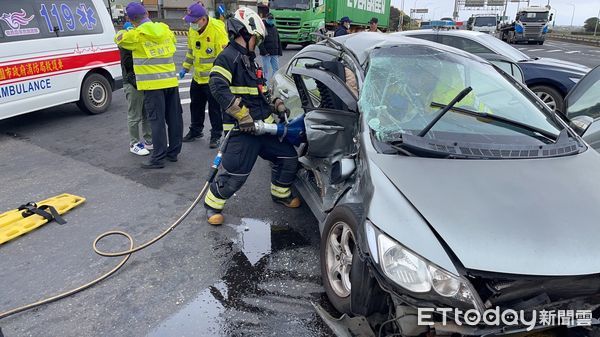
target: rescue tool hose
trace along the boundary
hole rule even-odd
[[[208,176],[203,187],[194,201],[185,211],[182,215],[165,230],[154,238],[137,247],[134,248],[134,240],[132,236],[126,232],[122,231],[110,231],[102,234],[95,239],[93,243],[93,249],[95,253],[104,257],[118,257],[123,256],[123,258],[114,268],[97,278],[83,285],[48,298],[3,312],[0,312],[0,319],[46,304],[62,299],[89,288],[111,276],[125,265],[132,254],[148,247],[160,240],[176,228],[191,212],[200,202],[207,191],[211,182],[214,180],[221,162],[223,151],[227,145],[230,136],[232,132],[230,130],[226,135],[213,162]],[[129,249],[121,252],[107,252],[100,250],[97,246],[100,241],[108,236],[124,236],[129,242]]]

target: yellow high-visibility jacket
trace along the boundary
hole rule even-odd
[[[200,35],[197,31],[191,28],[188,33],[188,49],[185,60],[183,64],[184,68],[189,71],[193,65],[194,71],[193,78],[196,83],[201,84],[207,84],[209,81],[209,75],[214,62],[216,58],[227,45],[229,42],[228,36],[223,21],[212,18],[210,18],[208,22],[207,26]]]
[[[175,87],[179,86],[173,56],[176,50],[176,39],[174,34],[166,24],[162,23],[146,22],[134,29],[127,31],[123,30],[119,31],[115,37],[115,41],[119,47],[132,51],[133,59],[137,85],[138,90],[155,90]]]

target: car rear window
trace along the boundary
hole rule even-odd
[[[52,38],[59,36],[67,36],[91,34],[101,34],[103,30],[98,12],[91,0],[63,0],[59,1],[37,0],[33,1],[13,0],[0,0],[0,43],[35,39]]]

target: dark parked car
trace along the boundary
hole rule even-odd
[[[567,99],[573,129],[520,82],[479,57],[457,49],[428,41],[373,33],[361,33],[324,41],[304,48],[271,81],[274,96],[281,96],[297,118],[303,115],[307,140],[298,149],[301,166],[295,187],[318,220],[321,233],[321,268],[324,288],[335,309],[350,315],[338,320],[329,319],[322,309],[317,309],[339,336],[417,336],[502,335],[524,330],[523,325],[472,325],[443,324],[439,315],[433,315],[431,325],[417,324],[418,308],[450,308],[482,313],[493,307],[518,310],[584,308],[598,317],[600,305],[600,248],[597,235],[600,216],[600,157],[583,139],[598,139],[600,123],[592,120],[599,115],[600,68],[590,73]],[[533,329],[548,328],[539,323]],[[459,312],[454,318],[465,319]]]
[[[547,104],[550,108],[564,112],[564,98],[575,85],[591,68],[574,63],[548,58],[532,58],[515,48],[489,34],[471,31],[457,30],[422,30],[401,32],[395,34],[423,39],[451,46],[474,54],[493,53],[508,57],[517,62],[523,71],[526,85]]]

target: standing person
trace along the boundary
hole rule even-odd
[[[345,17],[342,17],[337,28],[334,33],[334,37],[341,36],[343,36],[349,34],[348,29],[349,31],[351,21],[348,16],[343,16]]]
[[[378,18],[374,17],[369,21],[369,29],[366,31],[371,32],[381,32],[378,28]]]
[[[133,68],[133,59],[132,52],[120,47],[121,65],[124,82],[123,86],[128,106],[127,122],[130,140],[130,152],[137,155],[144,156],[151,154],[148,150],[153,149],[151,127],[143,108],[144,102],[144,96],[143,92],[138,90],[135,78],[135,74]],[[135,28],[130,22],[126,22],[123,27],[125,31]],[[140,123],[144,141],[140,142]]]
[[[258,67],[255,61],[255,48],[265,36],[265,27],[260,17],[251,9],[242,7],[235,12],[234,17],[227,20],[227,28],[233,40],[218,57],[211,72],[209,84],[213,93],[225,112],[223,116],[226,130],[238,125],[239,130],[233,130],[223,154],[222,161],[224,170],[210,186],[204,201],[207,212],[207,220],[209,224],[220,225],[224,222],[223,211],[226,201],[243,186],[258,156],[272,162],[271,190],[272,200],[291,208],[300,207],[300,199],[292,196],[291,187],[294,180],[298,164],[298,156],[293,146],[286,141],[280,141],[277,136],[266,135],[254,136],[254,121],[263,120],[271,116],[272,111],[284,111],[285,107],[279,98],[271,104],[264,95],[267,91],[265,80],[257,75]]]
[[[282,46],[280,40],[278,31],[275,25],[275,20],[272,14],[270,12],[264,21],[266,29],[266,34],[267,34],[263,43],[259,45],[259,50],[262,57],[263,64],[263,68],[267,82],[279,68],[279,56],[282,56]]]
[[[211,134],[209,148],[217,148],[223,131],[221,110],[210,91],[209,84],[209,75],[215,59],[227,45],[229,41],[223,21],[209,18],[207,11],[200,3],[195,3],[188,8],[188,15],[183,18],[190,26],[188,36],[188,50],[179,77],[183,78],[193,65],[194,70],[193,79],[190,90],[190,102],[191,123],[188,134],[183,138],[183,142],[191,142],[198,138],[202,138],[205,118],[205,110],[208,102],[208,112],[211,125]]]
[[[153,169],[163,168],[165,159],[175,162],[182,146],[183,124],[176,69],[173,59],[176,49],[176,39],[174,34],[165,23],[153,23],[148,17],[148,13],[143,5],[132,1],[126,8],[126,12],[132,23],[137,28],[126,31],[119,31],[115,37],[115,41],[119,47],[132,51],[135,77],[138,89],[144,93],[144,106],[151,124],[154,150],[149,161],[142,163],[142,168]],[[165,124],[168,126],[168,142]]]

